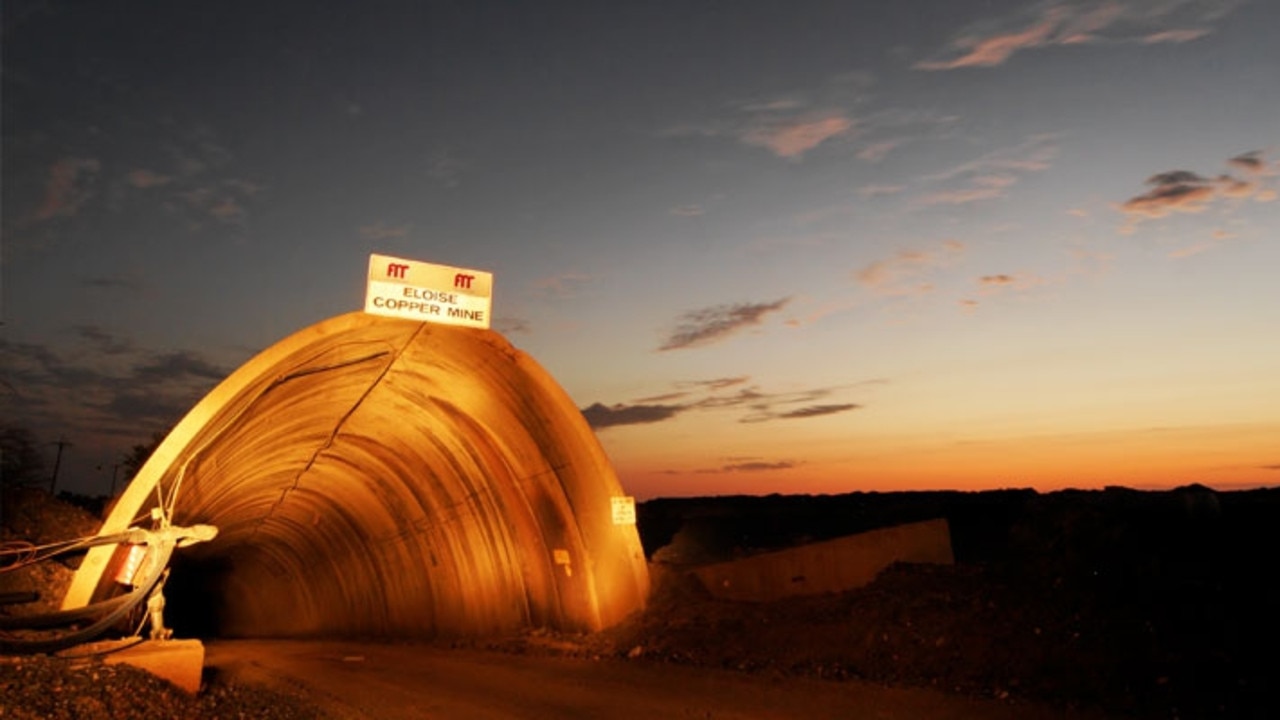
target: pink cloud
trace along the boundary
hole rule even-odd
[[[930,71],[999,66],[1019,51],[1054,46],[1075,46],[1118,43],[1133,44],[1185,43],[1201,38],[1212,32],[1212,28],[1203,26],[1230,13],[1238,3],[1225,3],[1221,0],[1148,0],[1144,2],[1058,0],[1026,8],[1008,16],[987,21],[960,33],[938,57],[916,63],[915,68]]]
[[[97,159],[69,158],[58,159],[50,168],[43,199],[33,216],[34,221],[45,221],[60,216],[72,216],[78,211],[79,207],[93,195],[94,191],[91,186],[101,167]]]
[[[127,174],[127,180],[134,188],[145,189],[165,185],[172,181],[171,177],[159,174],[146,169],[136,169]]]
[[[947,240],[930,250],[902,250],[889,258],[868,264],[853,274],[854,279],[864,287],[878,295],[891,296],[920,295],[933,291],[935,287],[930,279],[937,270],[952,264],[965,252],[965,244],[954,240]]]
[[[873,197],[900,193],[907,188],[903,185],[881,185],[874,184],[861,187],[856,192],[863,197]]]
[[[957,40],[955,46],[968,49],[967,53],[948,61],[923,61],[915,65],[916,69],[929,70],[947,70],[968,67],[993,67],[1003,63],[1018,50],[1043,45],[1050,37],[1056,24],[1051,18],[1020,31],[1003,34],[999,34],[984,38],[964,37]]]
[[[881,161],[892,151],[902,144],[902,140],[889,140],[871,144],[864,148],[857,153],[857,158],[870,162],[876,163]]]
[[[814,120],[801,120],[755,128],[747,132],[742,138],[745,143],[766,148],[779,157],[797,159],[827,140],[849,132],[853,127],[853,121],[842,114]]]
[[[1146,36],[1141,40],[1145,44],[1170,43],[1180,43],[1193,41],[1207,35],[1212,31],[1202,28],[1195,29],[1175,29],[1156,32]]]

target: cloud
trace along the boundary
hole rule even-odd
[[[535,291],[562,299],[567,299],[576,297],[581,288],[590,282],[592,277],[585,274],[573,272],[567,272],[558,275],[541,278],[534,281],[533,286]]]
[[[928,281],[937,270],[953,263],[965,252],[965,245],[959,241],[947,240],[928,250],[903,250],[889,258],[868,264],[854,273],[854,278],[859,284],[878,295],[887,296],[901,296],[919,294],[932,291],[933,285]]]
[[[925,176],[925,180],[934,182],[979,176],[1005,176],[1020,172],[1036,172],[1049,169],[1059,153],[1056,134],[1044,133],[1031,136],[1015,145],[998,148],[975,159],[961,164],[944,171]]]
[[[704,208],[698,204],[690,204],[676,207],[670,210],[670,214],[679,217],[695,217],[703,215],[705,212]]]
[[[902,145],[904,141],[901,139],[892,139],[873,143],[865,147],[857,153],[857,158],[870,162],[877,163],[883,160],[892,151]]]
[[[913,67],[923,70],[948,70],[967,67],[990,67],[1002,64],[1018,50],[1046,45],[1053,34],[1056,23],[1055,18],[1046,18],[1037,23],[1018,31],[995,34],[985,37],[963,36],[953,41],[953,50],[962,53],[948,60],[932,60],[919,62]]]
[[[623,425],[646,424],[670,419],[683,410],[684,406],[674,405],[628,405],[618,404],[611,406],[606,406],[600,403],[595,403],[580,411],[594,430]]]
[[[159,174],[147,169],[135,169],[129,173],[126,177],[127,182],[133,187],[141,189],[146,189],[163,186],[172,182],[173,178],[169,176]]]
[[[832,138],[848,133],[854,126],[853,121],[843,114],[834,114],[829,116],[815,119],[790,119],[778,122],[771,122],[748,130],[741,136],[741,140],[748,145],[764,147],[779,157],[790,159],[800,159],[805,153]]]
[[[946,170],[928,175],[922,179],[927,183],[953,186],[923,195],[916,201],[923,206],[946,205],[958,205],[1004,197],[1008,189],[1017,184],[1023,175],[1049,169],[1059,153],[1055,134],[1036,134],[1015,145],[998,148],[979,157]]]
[[[1206,28],[1197,28],[1193,29],[1175,29],[1162,31],[1149,34],[1141,39],[1142,44],[1175,43],[1180,43],[1193,41],[1208,35],[1211,31]]]
[[[11,342],[0,338],[0,366],[5,367],[5,380],[16,390],[13,396],[5,399],[6,409],[40,435],[62,435],[79,444],[119,445],[121,438],[145,439],[151,432],[172,425],[218,382],[229,374],[229,370],[192,351],[157,352],[139,346],[130,339],[95,326],[84,325],[71,328],[76,345],[62,346]]]
[[[1129,199],[1117,206],[1126,216],[1128,221],[1121,231],[1129,234],[1140,221],[1163,218],[1176,213],[1196,214],[1204,212],[1212,206],[1225,200],[1243,200],[1252,199],[1257,202],[1269,202],[1275,198],[1275,190],[1264,185],[1265,164],[1259,151],[1236,156],[1226,161],[1230,167],[1243,170],[1251,175],[1251,179],[1243,179],[1225,173],[1210,177],[1186,170],[1174,170],[1156,174],[1147,179],[1148,191]]]
[[[980,276],[977,280],[980,295],[992,295],[1009,291],[1023,291],[1046,284],[1045,279],[1038,275],[1027,273],[1011,274],[1003,273]]]
[[[97,191],[96,185],[101,166],[97,159],[67,157],[57,161],[50,167],[43,198],[33,217],[34,222],[42,222],[58,217],[73,217],[83,204],[95,195]]]
[[[860,187],[857,192],[860,196],[867,197],[875,197],[900,193],[907,188],[903,185],[893,185],[871,184]]]
[[[1211,33],[1213,23],[1230,13],[1241,3],[1237,0],[1049,0],[1024,7],[1009,15],[969,26],[952,39],[943,51],[914,65],[916,69],[930,71],[996,67],[1005,63],[1015,54],[1026,50],[1058,46],[1183,43],[1199,39]]]
[[[220,380],[227,375],[226,370],[207,361],[194,353],[183,351],[155,355],[134,367],[133,377],[150,382],[165,382],[192,378],[197,379]]]
[[[139,289],[139,284],[135,280],[120,278],[96,276],[88,276],[80,278],[79,283],[81,287],[93,289],[118,290],[127,290],[131,291]]]
[[[401,239],[408,236],[412,228],[411,224],[390,225],[378,220],[376,223],[359,228],[359,235],[361,240],[375,242],[392,239]]]
[[[882,385],[889,381],[880,378],[838,387],[821,387],[781,393],[766,392],[756,386],[742,387],[750,379],[746,375],[708,380],[677,382],[675,391],[652,395],[633,402],[608,405],[597,402],[582,410],[591,427],[598,429],[622,425],[647,424],[668,420],[688,412],[717,411],[745,411],[739,422],[748,423],[809,418],[836,414],[863,407],[859,404],[823,402],[836,393],[856,387]]]
[[[1177,249],[1168,253],[1168,257],[1172,259],[1180,259],[1196,255],[1206,251],[1212,248],[1214,244],[1207,242],[1201,242],[1189,246]]]
[[[220,221],[227,222],[235,222],[243,219],[247,213],[243,206],[234,197],[224,197],[208,209],[209,214]]]
[[[745,303],[733,305],[722,305],[688,312],[683,315],[677,327],[657,350],[664,351],[704,346],[726,339],[747,327],[759,325],[768,314],[781,310],[790,301],[789,297],[767,303]]]
[[[131,352],[135,349],[133,343],[125,339],[116,337],[96,326],[88,325],[82,325],[73,327],[75,334],[91,345],[96,352],[106,355],[118,355]]]
[[[742,385],[750,380],[750,376],[734,376],[700,381],[690,381],[687,383],[682,383],[714,391],[721,390]]]
[[[956,205],[1002,197],[1005,193],[1005,189],[1017,183],[1017,178],[1010,175],[972,176],[968,181],[968,187],[934,193],[921,197],[919,201],[925,205],[949,204]]]
[[[860,408],[860,405],[852,403],[847,403],[843,404],[836,404],[814,405],[792,410],[778,414],[775,417],[782,419],[808,418],[836,414]]]
[[[720,470],[724,472],[758,472],[791,469],[797,467],[798,463],[788,460],[775,462],[753,461],[741,462],[722,466]]]
[[[498,332],[505,335],[528,334],[532,331],[529,321],[525,319],[512,317],[494,317],[493,329]]]
[[[1262,173],[1265,169],[1266,165],[1261,151],[1251,151],[1228,159],[1227,164],[1232,167],[1250,174]]]
[[[467,163],[454,157],[449,149],[445,148],[436,150],[428,156],[426,164],[426,174],[430,178],[446,188],[455,188],[461,184],[462,177],[467,168]]]
[[[979,283],[983,285],[1013,285],[1016,281],[1013,276],[1005,274],[999,274],[997,275],[990,275],[979,277]]]

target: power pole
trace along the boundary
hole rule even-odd
[[[57,452],[55,458],[55,463],[52,472],[50,484],[50,497],[55,496],[56,481],[60,465],[61,456],[64,448],[73,444],[61,438],[52,444],[57,445]]]

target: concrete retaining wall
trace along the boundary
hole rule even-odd
[[[732,561],[700,566],[692,571],[713,596],[736,601],[769,601],[791,596],[845,591],[870,583],[880,571],[895,562],[954,564],[948,523],[944,518],[886,528]]]

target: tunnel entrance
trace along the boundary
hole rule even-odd
[[[612,523],[611,500],[623,493],[607,458],[577,407],[541,367],[494,332],[348,313],[302,330],[253,358],[213,390],[176,426],[126,490],[101,531],[114,532],[161,504],[176,525],[211,524],[220,528],[216,540],[176,552],[169,586],[171,625],[189,636],[301,637],[305,636],[422,637],[493,634],[529,626],[578,631],[605,628],[643,606],[648,592],[647,568],[635,525]],[[108,592],[112,546],[86,556],[64,601],[65,608],[80,607]]]
[[[228,582],[233,569],[228,559],[215,557],[203,560],[192,560],[179,554],[175,556],[170,565],[171,574],[164,588],[166,598],[165,621],[176,637],[206,640],[231,635],[223,626],[227,612],[226,601],[220,589]]]

